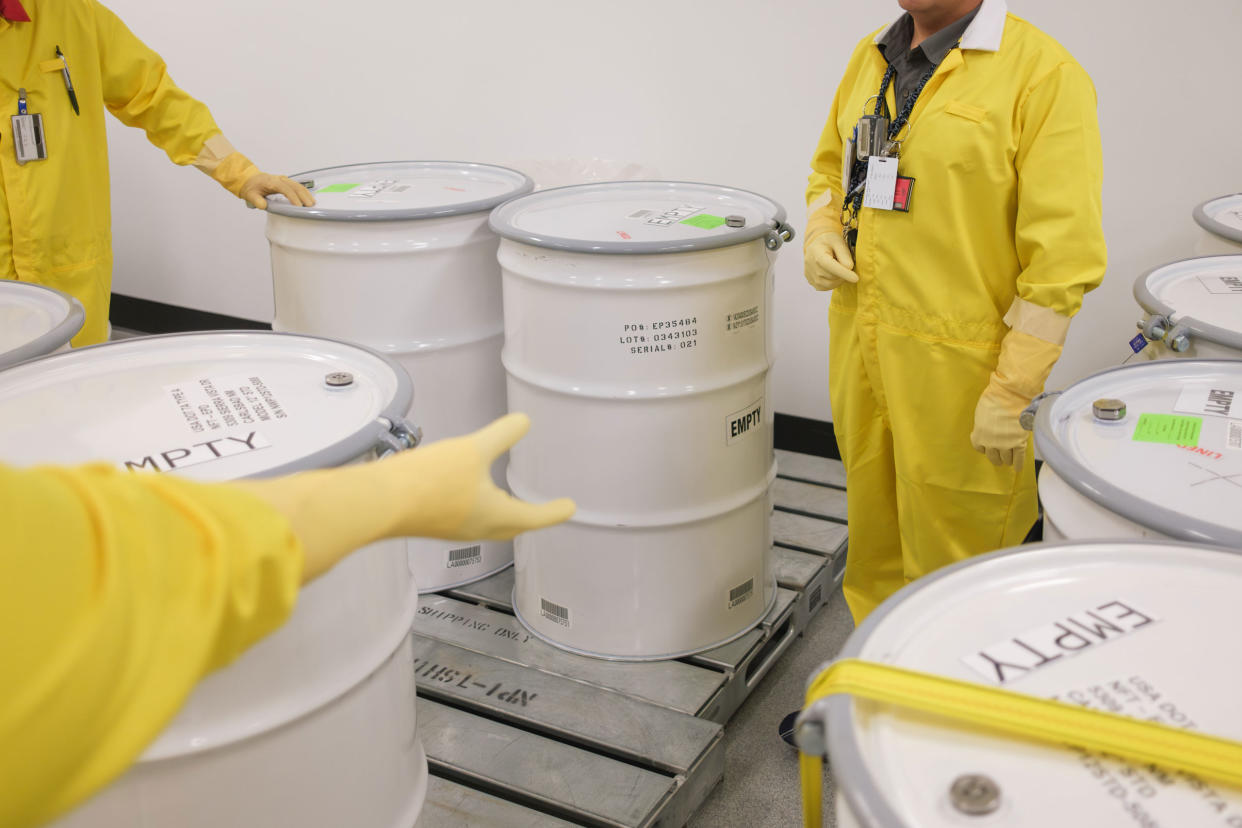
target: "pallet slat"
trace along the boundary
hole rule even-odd
[[[418,825],[439,828],[574,828],[575,824],[535,811],[448,780],[432,776],[429,780],[427,796]]]
[[[793,478],[823,485],[845,488],[846,482],[845,471],[841,461],[777,449],[776,454],[778,474],[783,477]]]
[[[633,663],[612,662],[580,656],[560,650],[530,635],[513,616],[439,595],[422,596],[413,627],[415,634],[435,639],[521,666],[533,668],[620,692],[694,716],[714,697],[723,681],[720,675],[676,661]]]
[[[631,765],[421,698],[416,701],[419,733],[431,767],[441,774],[512,795],[596,825],[623,828],[649,825],[673,792],[673,778]]]
[[[846,493],[842,490],[778,477],[773,483],[773,497],[777,510],[791,511],[805,515],[845,523],[847,515],[847,502]]]
[[[686,774],[719,740],[724,730],[719,725],[605,689],[523,667],[416,635],[413,641],[418,695],[501,718],[523,728],[539,732],[672,774]]]

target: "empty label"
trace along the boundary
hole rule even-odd
[[[762,399],[742,410],[729,415],[726,422],[726,444],[731,445],[743,439],[752,433],[756,432],[762,421]]]
[[[1232,387],[1215,387],[1211,385],[1195,384],[1184,387],[1173,409],[1184,414],[1230,417],[1234,415],[1237,410],[1242,409],[1242,388]]]

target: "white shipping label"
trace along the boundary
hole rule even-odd
[[[659,227],[671,227],[703,211],[705,207],[684,204],[673,208],[663,209],[659,208],[641,209],[630,213],[627,218],[639,221],[647,225]]]
[[[1082,824],[1113,824],[1147,828],[1178,828],[1184,826],[1209,826],[1216,828],[1242,828],[1242,798],[1235,791],[1185,771],[1170,772],[1155,764],[1123,761],[1111,755],[1066,745],[1098,787],[1099,802],[1112,802],[1118,817],[1105,823],[1098,819],[1084,820]],[[1140,674],[1129,673],[1067,690],[1051,697],[1060,701],[1096,710],[1192,731],[1203,730],[1187,699],[1170,693],[1160,680]]]
[[[251,375],[233,375],[220,377],[205,377],[163,387],[183,418],[191,434],[209,434],[229,429],[238,429],[287,418],[288,414],[262,377]]]
[[[1191,384],[1184,387],[1174,407],[1176,412],[1201,416],[1212,416],[1229,417],[1242,408],[1242,387],[1220,387],[1204,384]]]
[[[899,159],[890,157],[871,156],[868,161],[866,181],[864,191],[863,207],[892,211],[894,205]]]
[[[744,439],[748,436],[758,431],[762,421],[763,409],[763,401],[761,398],[744,409],[730,414],[726,421],[725,427],[726,445],[732,445]]]
[[[1136,608],[1131,602],[1112,600],[1070,614],[1045,625],[995,643],[962,657],[967,665],[994,684],[1006,685],[1048,665],[1076,655],[1126,635],[1159,620],[1149,612]]]
[[[399,182],[395,179],[383,179],[369,182],[368,182],[349,191],[348,198],[357,199],[372,199],[389,189],[394,188]]]
[[[1201,275],[1197,277],[1208,293],[1242,296],[1242,275],[1213,276]]]

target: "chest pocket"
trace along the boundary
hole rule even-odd
[[[952,115],[977,123],[982,123],[986,120],[987,112],[985,109],[955,100],[948,103],[945,109],[946,113]]]
[[[935,142],[947,168],[955,172],[972,173],[994,168],[1002,151],[996,136],[994,125],[989,121],[987,109],[957,100],[951,100],[945,106],[940,116],[934,119]]]

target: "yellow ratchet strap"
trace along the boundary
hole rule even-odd
[[[843,659],[832,664],[814,679],[806,693],[806,708],[827,696],[844,693],[924,712],[1021,738],[1061,745],[1073,745],[1145,764],[1154,763],[1166,769],[1185,771],[1200,777],[1242,789],[1242,743],[1146,721],[998,688],[856,659]],[[821,799],[822,783],[822,757],[802,753],[800,760],[805,828],[822,827]]]

